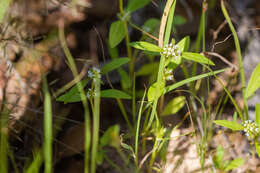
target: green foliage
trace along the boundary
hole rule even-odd
[[[116,47],[124,38],[126,36],[126,32],[122,21],[118,20],[118,21],[113,22],[111,25],[109,32],[109,43],[111,47],[112,48]]]
[[[150,75],[155,72],[158,71],[159,63],[157,62],[151,62],[153,63],[145,64],[136,72],[136,76],[141,76]]]
[[[107,146],[109,146],[117,148],[120,146],[120,137],[119,135],[120,129],[119,125],[114,125],[108,128],[100,139],[100,146],[101,148]]]
[[[218,125],[226,127],[234,131],[244,130],[243,129],[245,128],[240,124],[238,123],[233,121],[223,120],[215,120],[214,123]]]
[[[185,104],[186,99],[185,98],[184,96],[180,96],[173,98],[165,107],[162,114],[163,116],[168,115],[174,114],[178,112],[181,108],[182,109]]]
[[[161,52],[162,50],[161,48],[156,45],[153,44],[148,42],[142,41],[138,41],[140,42],[134,42],[130,43],[130,47],[131,46],[135,48],[147,51],[156,52]]]
[[[149,4],[151,0],[129,0],[126,10],[127,11],[131,13],[139,9],[144,7],[148,4]]]
[[[77,86],[76,85],[72,87],[69,91],[62,95],[57,98],[56,101],[63,102],[64,102],[64,104],[76,102],[79,102],[80,100],[80,94]],[[82,87],[84,88],[87,84],[88,80],[82,80]]]
[[[149,18],[144,24],[142,27],[143,30],[147,32],[153,32],[159,25],[160,21],[158,19],[154,18]]]
[[[1,24],[4,17],[10,5],[12,0],[1,0],[0,3],[0,24]]]
[[[151,85],[148,91],[147,98],[148,96],[148,101],[151,102],[157,99],[162,95],[164,90],[165,84],[163,81],[158,81]]]
[[[255,112],[255,120],[256,124],[260,127],[260,104],[256,103]]]
[[[131,60],[128,58],[117,58],[119,59],[115,59],[108,63],[104,65],[101,69],[101,73],[104,74],[108,73],[109,72],[119,68],[121,66],[129,62]]]
[[[254,93],[260,86],[260,62],[256,67],[252,73],[247,87],[246,94],[246,98],[250,98]]]
[[[105,90],[102,90],[101,93],[101,97],[106,98],[112,98],[127,99],[131,99],[131,96],[127,94],[122,91],[114,89],[109,89]]]
[[[213,62],[204,56],[200,54],[196,53],[187,52],[183,52],[182,57],[187,60],[189,60],[203,64],[214,65],[215,65]]]
[[[227,160],[225,162],[224,160],[224,156],[225,152],[223,147],[222,146],[218,146],[217,149],[215,156],[213,157],[213,161],[215,168],[216,168],[221,171],[227,172],[239,167],[243,165],[244,164],[244,160],[241,158],[237,158],[231,161],[231,162]]]

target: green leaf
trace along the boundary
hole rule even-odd
[[[112,98],[127,99],[131,99],[131,96],[127,94],[122,91],[114,89],[108,89],[106,90],[102,90],[100,94],[101,94],[101,97],[106,98]]]
[[[129,89],[131,86],[131,81],[130,77],[126,71],[121,68],[119,68],[118,71],[121,78],[120,83],[121,81],[121,85],[124,90]]]
[[[151,18],[147,20],[142,27],[143,30],[150,33],[154,31],[159,25],[160,24],[160,20],[159,20],[155,18]]]
[[[222,146],[218,146],[216,151],[216,155],[213,157],[213,161],[216,168],[221,169],[222,167],[222,163],[224,155],[224,148]]]
[[[173,98],[166,106],[164,109],[164,110],[162,114],[163,116],[168,115],[174,114],[178,112],[181,108],[182,109],[185,104],[185,100],[186,100],[184,96],[180,96]]]
[[[110,27],[109,36],[109,43],[111,48],[113,48],[119,44],[124,38],[126,34],[126,32],[123,25],[123,22],[118,20],[118,21],[113,22]]]
[[[260,156],[260,145],[256,139],[255,141],[255,145],[258,156],[259,158]]]
[[[246,98],[247,98],[251,97],[254,93],[260,86],[260,63],[258,63],[258,64],[252,73],[251,77],[250,78],[246,92]]]
[[[130,12],[133,12],[139,9],[144,7],[145,6],[149,3],[150,3],[151,0],[129,0],[127,6],[126,10]]]
[[[136,73],[136,76],[142,76],[149,75],[157,71],[158,71],[159,65],[159,63],[158,62],[154,62],[152,63],[146,64],[141,67]]]
[[[190,42],[190,38],[191,37],[187,36],[185,37],[180,41],[179,41],[177,45],[179,46],[181,52],[183,52],[188,51]]]
[[[218,74],[219,73],[223,72],[227,69],[223,69],[219,70],[203,74],[192,77],[181,81],[169,86],[165,88],[164,94],[165,94],[179,87],[189,83],[193,81],[194,81],[207,77]]]
[[[242,130],[244,129],[242,125],[238,123],[233,121],[223,120],[215,120],[214,123],[218,125],[226,127],[233,130],[233,131],[237,131]]]
[[[7,9],[8,9],[11,2],[11,0],[1,0],[0,3],[0,24],[1,24],[4,17],[6,13]]]
[[[176,0],[175,0],[172,5],[168,15],[167,17],[167,21],[166,26],[164,38],[164,46],[169,43],[171,33],[172,29],[172,24],[174,19],[175,20],[174,18],[173,20],[176,4]]]
[[[260,104],[258,103],[256,103],[255,112],[255,120],[256,124],[260,127]]]
[[[227,165],[227,168],[226,166],[225,171],[229,171],[233,169],[237,168],[243,165],[244,164],[244,160],[241,158],[237,158],[233,160]]]
[[[115,59],[108,63],[104,65],[101,69],[101,73],[104,74],[105,74],[116,69],[125,64],[129,62],[131,60],[128,58],[117,58],[119,59]]]
[[[149,102],[153,101],[157,99],[162,95],[164,90],[165,84],[162,80],[161,82],[159,81],[157,82],[156,82],[150,86],[150,87],[147,94],[148,100]]]
[[[119,135],[120,129],[119,125],[114,125],[108,128],[100,139],[100,147],[103,147],[108,145],[116,148],[120,146],[120,137]]]
[[[140,42],[131,42],[130,45],[131,46],[135,48],[147,51],[156,52],[161,52],[162,50],[161,48],[154,44],[148,42],[142,41],[138,41]]]
[[[62,95],[57,98],[56,101],[64,102],[64,104],[70,103],[77,102],[81,101],[80,93],[78,89],[77,85],[76,85],[72,87],[69,91]],[[88,80],[84,80],[80,81],[82,82],[82,87],[84,88],[87,84]]]
[[[189,60],[203,64],[214,65],[215,65],[211,60],[202,55],[198,53],[184,52],[183,51],[182,56],[183,58],[187,60]]]

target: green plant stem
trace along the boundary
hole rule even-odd
[[[130,39],[128,29],[127,22],[126,20],[122,20],[126,34],[125,39],[127,51],[128,58],[130,58],[129,69],[130,74],[130,78],[133,79],[134,67],[134,61],[135,61],[133,56],[132,55],[132,50],[129,44],[130,44]],[[125,13],[123,7],[123,0],[119,0],[119,5],[120,15],[123,17]]]
[[[132,113],[133,117],[134,127],[136,127],[136,91],[135,88],[136,90],[135,86],[136,84],[135,83],[136,79],[135,81],[136,77],[135,79],[135,74],[134,72],[133,78],[132,93]]]
[[[43,82],[44,100],[44,172],[47,173],[51,173],[52,171],[52,109],[51,100],[51,96],[49,92],[48,87],[47,80],[45,75],[43,75]]]
[[[93,136],[92,145],[91,168],[91,173],[95,173],[96,171],[96,165],[97,153],[99,137],[99,133],[100,115],[100,79],[96,78],[93,81],[95,86],[94,87],[94,94],[95,92],[94,98],[94,102],[93,119]]]
[[[224,15],[226,20],[233,35],[237,54],[238,55],[239,65],[240,76],[242,88],[243,99],[244,103],[245,116],[244,119],[248,119],[248,108],[246,94],[245,76],[244,72],[243,61],[241,53],[240,43],[239,42],[237,34],[229,16],[224,4],[224,2],[225,1],[221,0],[221,7],[223,14]]]
[[[122,113],[125,120],[128,126],[132,133],[134,131],[133,127],[130,122],[127,114],[123,105],[122,101],[121,100],[117,98],[118,99],[116,99],[121,112]]]
[[[84,90],[82,84],[81,80],[80,82],[77,83],[77,87],[80,93],[81,100],[84,108],[85,127],[85,158],[84,171],[85,173],[89,173],[89,156],[91,136],[90,127],[90,117],[88,105]],[[61,45],[68,61],[69,65],[75,79],[78,75],[78,73],[75,62],[67,46],[64,31],[64,25],[63,21],[60,21],[59,26],[59,36],[61,43]]]
[[[146,95],[146,90],[145,90],[142,100],[141,105],[139,109],[138,118],[136,128],[135,143],[135,149],[136,161],[136,165],[138,165],[138,143],[139,135],[140,125],[142,112],[144,100]]]

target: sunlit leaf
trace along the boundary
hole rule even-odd
[[[114,22],[113,22],[110,27],[109,34],[109,43],[111,48],[113,48],[119,44],[124,38],[126,34],[126,32],[124,28],[123,23],[123,22],[119,20]]]
[[[223,69],[219,70],[203,74],[192,77],[181,81],[171,85],[165,88],[164,94],[165,94],[179,87],[189,83],[193,81],[194,81],[207,77],[218,74],[219,73],[223,72],[227,69]]]
[[[229,171],[233,169],[237,168],[243,165],[244,164],[244,160],[241,158],[237,158],[233,160],[227,165],[227,168],[226,166],[225,171]]]
[[[222,163],[224,155],[224,148],[222,146],[218,146],[216,152],[215,156],[213,157],[213,161],[216,168],[221,169],[222,167]]]
[[[183,51],[182,56],[183,58],[187,60],[189,60],[203,64],[214,65],[215,65],[211,60],[202,55],[198,53],[184,52]]]
[[[107,98],[112,98],[127,99],[131,99],[131,96],[127,94],[122,91],[114,89],[108,89],[106,90],[102,90],[100,94],[102,96],[100,97]]]
[[[233,121],[223,120],[215,120],[214,123],[221,126],[228,128],[235,131],[243,130],[244,129],[242,125],[238,123]]]
[[[255,120],[256,124],[260,127],[260,104],[258,103],[256,103],[255,112]]]
[[[108,63],[104,65],[101,69],[101,73],[104,74],[105,74],[116,69],[125,64],[129,62],[131,60],[128,58],[118,58],[116,59],[115,59]]]
[[[147,93],[148,100],[149,102],[154,101],[154,100],[159,98],[162,94],[164,90],[165,84],[162,80],[161,82],[156,82],[150,86],[149,90],[148,91],[148,95]]]
[[[260,86],[260,63],[259,63],[254,70],[251,75],[247,88],[246,92],[246,96],[247,98],[251,97],[254,93]]]
[[[179,96],[174,98],[166,105],[166,106],[163,111],[162,115],[165,116],[165,115],[169,115],[177,113],[180,109],[182,109],[185,104],[185,100],[186,100],[184,96]]]
[[[181,52],[183,52],[188,51],[190,42],[190,38],[191,37],[187,36],[185,37],[180,41],[179,41],[177,45],[178,45]]]
[[[260,145],[256,139],[255,141],[255,145],[258,156],[259,158],[260,156]]]
[[[11,0],[1,0],[0,3],[0,24],[1,24],[4,17],[9,6],[11,2]]]
[[[131,46],[135,48],[147,51],[156,52],[161,52],[162,50],[161,48],[154,44],[148,42],[142,41],[138,41],[140,42],[131,42],[130,45]]]

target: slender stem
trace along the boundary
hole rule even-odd
[[[135,143],[135,149],[136,161],[137,166],[138,164],[138,139],[139,135],[140,125],[141,118],[143,105],[146,94],[146,90],[145,90],[142,100],[138,115],[137,125],[136,128]]]
[[[246,117],[244,118],[248,119],[248,108],[246,94],[245,75],[244,73],[243,60],[242,58],[240,45],[237,34],[231,20],[225,7],[224,2],[225,1],[221,0],[221,8],[226,20],[227,21],[234,38],[235,45],[237,54],[238,54],[239,66],[240,75],[242,87],[242,91],[244,104],[244,108]]]
[[[130,44],[130,39],[128,29],[127,22],[126,20],[122,20],[123,24],[126,34],[125,39],[127,50],[127,54],[129,59],[130,57],[129,70],[131,79],[133,79],[134,65],[134,57],[132,55],[132,50],[129,44]],[[124,14],[123,5],[123,0],[119,0],[119,5],[120,15],[123,16],[124,16],[125,12]]]
[[[77,84],[77,87],[80,93],[81,100],[84,108],[85,126],[85,156],[84,171],[85,173],[89,173],[89,159],[90,143],[91,139],[90,124],[90,117],[87,99],[83,88],[82,83],[80,80]],[[64,22],[61,20],[59,23],[59,36],[61,43],[61,45],[68,61],[69,65],[75,79],[78,75],[78,74],[75,62],[67,46],[64,31]]]
[[[46,76],[43,75],[43,81],[44,99],[44,164],[44,172],[47,173],[51,173],[52,171],[52,114],[51,97],[48,89]]]
[[[100,115],[100,79],[95,77],[93,81],[95,86],[94,89],[94,101],[93,118],[93,138],[92,143],[91,168],[91,173],[95,173],[96,171],[96,163],[97,153],[99,137],[99,133]]]

